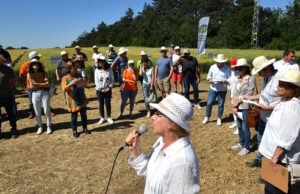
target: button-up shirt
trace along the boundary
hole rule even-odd
[[[111,68],[106,69],[108,70],[103,71],[96,68],[95,73],[95,80],[96,90],[100,90],[108,88],[112,88],[114,83],[114,78],[113,73],[111,69]]]
[[[208,81],[211,77],[213,82],[210,86],[210,90],[211,89],[215,91],[225,91],[227,90],[227,86],[226,84],[222,84],[217,81],[229,81],[227,82],[231,81],[229,80],[231,76],[231,68],[224,64],[222,68],[219,68],[216,63],[210,67],[207,77],[207,79]]]
[[[274,76],[278,76],[281,74],[278,72],[269,77],[264,79],[261,91],[261,95],[259,100],[259,104],[260,103],[266,106],[274,106],[278,105],[281,99],[281,98],[278,94],[277,87],[279,82],[278,80],[274,78]],[[273,111],[261,110],[260,113],[260,118],[265,122],[267,122],[268,119],[272,112]]]
[[[278,105],[274,109],[267,123],[261,143],[259,147],[259,152],[264,156],[271,160],[277,147],[280,147],[287,150],[287,154],[290,162],[293,163],[300,163],[300,134],[299,136],[300,128],[300,124],[299,120],[300,116],[300,101],[298,98],[294,98],[288,101],[283,101]],[[279,159],[284,163],[286,162],[285,154],[282,154]]]
[[[279,70],[277,71],[280,72],[281,75],[285,75],[283,74],[287,71],[285,70],[293,69],[299,71],[299,65],[297,63],[293,62],[292,63],[284,62],[283,59],[279,61],[277,61],[273,64],[275,69]]]
[[[146,178],[146,181],[144,193],[147,194],[153,193],[154,194],[161,194],[184,193],[191,194],[195,193],[199,193],[200,189],[199,184],[199,171],[198,162],[195,154],[191,144],[189,140],[189,135],[178,140],[172,144],[162,151],[162,148],[164,144],[163,138],[161,136],[153,146],[151,154],[148,157],[141,153],[134,161],[131,155],[128,161],[131,166],[136,170],[138,175]]]

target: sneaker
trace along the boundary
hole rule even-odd
[[[98,123],[100,125],[104,123],[105,119],[101,117]]]
[[[260,161],[256,159],[251,162],[246,162],[246,166],[251,167],[261,167],[261,161]]]
[[[12,137],[10,138],[14,139],[18,138],[19,135],[18,134],[17,130],[13,130],[15,131],[12,131]]]
[[[217,120],[217,125],[220,126],[222,125],[221,119],[219,117]]]
[[[51,117],[53,117],[57,115],[53,112],[49,113],[51,114]]]
[[[31,113],[28,117],[28,119],[33,119],[35,116],[32,114]]]
[[[202,109],[202,108],[198,102],[195,106],[196,108],[201,109]]]
[[[239,134],[239,130],[237,128],[234,132],[235,135],[238,135]]]
[[[231,149],[234,150],[242,149],[242,145],[241,147],[240,143],[236,144],[238,145],[231,146]]]
[[[244,156],[250,152],[247,148],[243,148],[239,153],[240,156]]]
[[[50,126],[48,127],[47,128],[47,134],[51,134],[52,132],[52,130]]]
[[[42,127],[39,127],[37,133],[39,136],[43,131]]]
[[[78,138],[79,136],[80,135],[76,132],[78,131],[73,131],[73,134],[74,138]]]
[[[85,134],[91,134],[91,132],[86,128],[83,129]]]
[[[201,122],[204,124],[205,124],[209,121],[209,117],[205,117],[205,119]]]
[[[107,119],[108,123],[113,124],[114,122],[109,116]]]
[[[228,127],[231,129],[236,127],[238,125],[235,123],[232,124]]]

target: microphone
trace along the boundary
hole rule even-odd
[[[140,128],[136,131],[136,135],[137,133],[139,137],[140,136],[146,133],[148,129],[147,125],[144,124],[139,127]],[[120,148],[120,150],[123,150],[126,146],[130,146],[129,145],[126,141]]]

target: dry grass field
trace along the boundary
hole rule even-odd
[[[93,84],[85,91],[89,100],[88,109],[88,128],[92,131],[92,135],[81,134],[78,139],[73,138],[70,126],[70,115],[65,109],[64,99],[62,91],[58,87],[58,94],[52,98],[51,105],[57,114],[52,120],[54,133],[48,136],[45,132],[41,135],[36,134],[36,121],[27,119],[28,100],[25,90],[19,90],[16,100],[18,104],[18,128],[21,134],[19,138],[15,140],[10,139],[9,124],[6,120],[2,126],[3,137],[0,141],[0,193],[103,193],[107,183],[113,160],[118,149],[123,143],[126,136],[129,132],[143,124],[149,125],[149,132],[141,137],[142,148],[145,153],[149,153],[153,144],[158,137],[152,131],[153,127],[151,119],[145,118],[146,112],[141,91],[139,91],[136,99],[137,105],[134,109],[134,119],[132,120],[125,116],[123,120],[117,120],[110,126],[107,122],[100,126],[97,123],[99,119],[98,103]],[[230,146],[238,142],[238,136],[233,134],[233,129],[228,128],[232,121],[228,94],[223,119],[223,124],[220,128],[216,124],[217,105],[213,107],[212,121],[205,126],[201,122],[205,115],[205,108],[209,86],[205,81],[199,85],[202,110],[196,109],[192,122],[191,141],[197,155],[200,168],[200,184],[202,193],[263,193],[263,185],[257,181],[261,170],[248,168],[244,164],[255,157],[255,151],[244,157],[239,157],[237,152],[230,150]],[[109,193],[143,193],[144,180],[136,175],[135,171],[128,165],[127,160],[130,154],[127,148],[119,155],[112,178]],[[114,88],[112,102],[112,117],[114,118],[118,115],[120,106],[120,96],[118,88]],[[123,113],[128,114],[128,105]],[[79,131],[83,130],[79,123]],[[256,132],[252,130],[252,137]]]

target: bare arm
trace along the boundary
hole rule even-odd
[[[170,69],[170,75],[169,73],[168,79],[170,79],[173,73],[173,66],[171,66]]]
[[[56,78],[58,83],[60,80],[60,78],[59,73],[57,68],[56,71]]]
[[[272,170],[276,172],[277,170],[277,163],[279,158],[285,151],[285,149],[280,147],[277,147],[274,153],[272,159],[271,157],[271,162]]]

